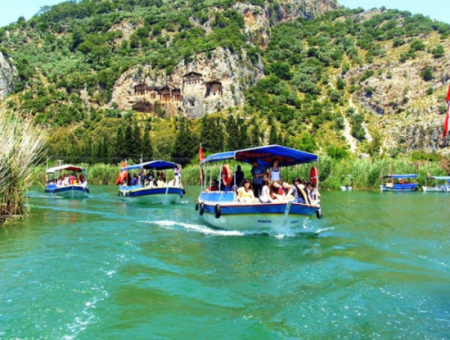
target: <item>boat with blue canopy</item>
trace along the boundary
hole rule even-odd
[[[383,176],[383,182],[380,186],[381,192],[387,191],[398,192],[410,192],[418,190],[418,184],[414,181],[418,178],[417,174],[392,174]]]
[[[153,161],[132,165],[122,167],[119,177],[122,178],[119,189],[118,196],[126,201],[150,204],[159,204],[178,203],[180,198],[185,195],[185,190],[181,183],[179,175],[179,165],[171,162],[160,160]],[[175,179],[166,183],[163,171],[171,169],[176,173]],[[126,174],[133,170],[139,171],[132,176]],[[161,172],[159,176],[152,171]]]
[[[450,176],[431,176],[426,179],[425,185],[423,187],[423,191],[426,192],[445,192],[449,193],[450,191]],[[434,185],[428,186],[428,181],[430,181],[435,184]]]
[[[85,168],[67,164],[46,169],[46,179],[45,192],[60,197],[69,197],[73,198],[77,197],[81,198],[88,197],[89,191],[87,174],[87,170]]]
[[[321,219],[321,209],[319,204],[311,205],[299,203],[295,201],[281,202],[256,203],[240,202],[237,198],[236,187],[238,183],[232,183],[234,188],[223,187],[216,191],[208,191],[207,184],[203,183],[201,187],[201,191],[196,205],[196,209],[206,222],[216,228],[261,233],[274,231],[289,228],[303,227],[305,221],[315,214]],[[319,161],[317,155],[302,151],[277,145],[270,145],[234,151],[231,151],[210,155],[201,162],[201,174],[203,174],[203,168],[209,166],[210,170],[209,182],[211,185],[213,163],[224,162],[222,173],[223,180],[223,170],[229,167],[228,162],[252,163],[256,159],[259,165],[268,169],[276,158],[279,162],[279,166],[287,167]]]

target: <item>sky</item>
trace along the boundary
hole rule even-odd
[[[337,0],[340,4],[352,9],[360,7],[366,9],[378,8],[383,6],[389,9],[407,10],[414,14],[420,13],[443,22],[450,23],[450,0]],[[0,28],[16,21],[19,17],[23,16],[28,20],[39,11],[41,7],[54,5],[64,1],[60,0],[0,0]]]

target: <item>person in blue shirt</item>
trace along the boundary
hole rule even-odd
[[[131,181],[131,186],[134,186],[138,184],[138,178],[136,172],[133,176],[133,179]]]
[[[252,184],[254,193],[256,198],[259,198],[261,193],[262,186],[264,177],[267,176],[266,169],[266,168],[259,164],[255,158],[254,157],[251,161],[253,166],[251,170],[251,175],[252,173],[253,180]]]

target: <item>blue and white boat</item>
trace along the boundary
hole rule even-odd
[[[276,231],[286,228],[294,228],[303,227],[305,221],[315,214],[320,218],[321,214],[320,206],[312,206],[304,204],[291,202],[263,203],[238,203],[236,192],[230,190],[208,192],[204,183],[196,205],[196,209],[206,222],[214,227],[222,229],[261,233]],[[265,146],[215,154],[209,156],[201,162],[202,172],[204,167],[209,165],[212,178],[212,163],[219,162],[227,163],[231,161],[250,163],[253,158],[257,159],[259,165],[269,168],[275,158],[279,160],[279,166],[290,166],[318,161],[318,156],[313,154],[277,145]],[[205,182],[209,182],[207,177]]]
[[[70,165],[62,165],[46,169],[46,179],[45,192],[54,195],[61,197],[82,198],[88,197],[89,191],[87,174],[87,170],[81,167]]]
[[[431,176],[426,179],[425,187],[424,185],[423,187],[423,191],[426,192],[445,192],[450,193],[450,176]],[[436,185],[432,186],[428,186],[427,183],[430,179]]]
[[[389,175],[383,176],[384,182],[380,187],[381,192],[387,191],[400,192],[407,192],[418,191],[418,184],[412,181],[418,177],[417,174],[402,174],[396,175],[393,174]]]
[[[129,202],[152,204],[159,204],[178,203],[180,198],[185,195],[185,191],[181,183],[177,185],[169,182],[169,183],[159,186],[148,186],[143,183],[131,186],[125,185],[121,185],[119,189],[118,196],[123,199]],[[140,173],[143,170],[156,170],[160,171],[172,169],[172,170],[178,165],[174,163],[160,160],[152,161],[128,166],[121,168],[121,172],[133,170],[139,170]]]

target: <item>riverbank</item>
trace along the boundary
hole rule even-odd
[[[291,182],[295,176],[304,179],[308,179],[311,166],[316,166],[319,170],[320,190],[340,190],[341,185],[352,185],[354,191],[377,191],[384,175],[396,173],[396,174],[417,173],[418,177],[417,181],[420,187],[425,184],[428,174],[439,176],[447,175],[450,164],[449,160],[443,160],[438,162],[424,161],[412,161],[406,158],[400,159],[385,158],[377,160],[352,158],[338,161],[326,156],[319,157],[319,162],[286,168],[282,168],[282,177]],[[101,164],[88,165],[80,164],[88,169],[88,183],[95,185],[111,185],[115,184],[121,165]],[[199,185],[200,181],[198,164],[182,168],[182,182],[186,185]],[[209,182],[211,178],[218,178],[222,166],[218,164],[210,167],[204,167],[205,179]],[[247,164],[240,164],[246,178],[251,178],[251,166]],[[35,170],[43,174],[37,183],[42,185],[45,172],[45,167],[40,167]],[[173,179],[173,171],[167,171],[168,180]],[[233,167],[233,161],[230,165]]]

